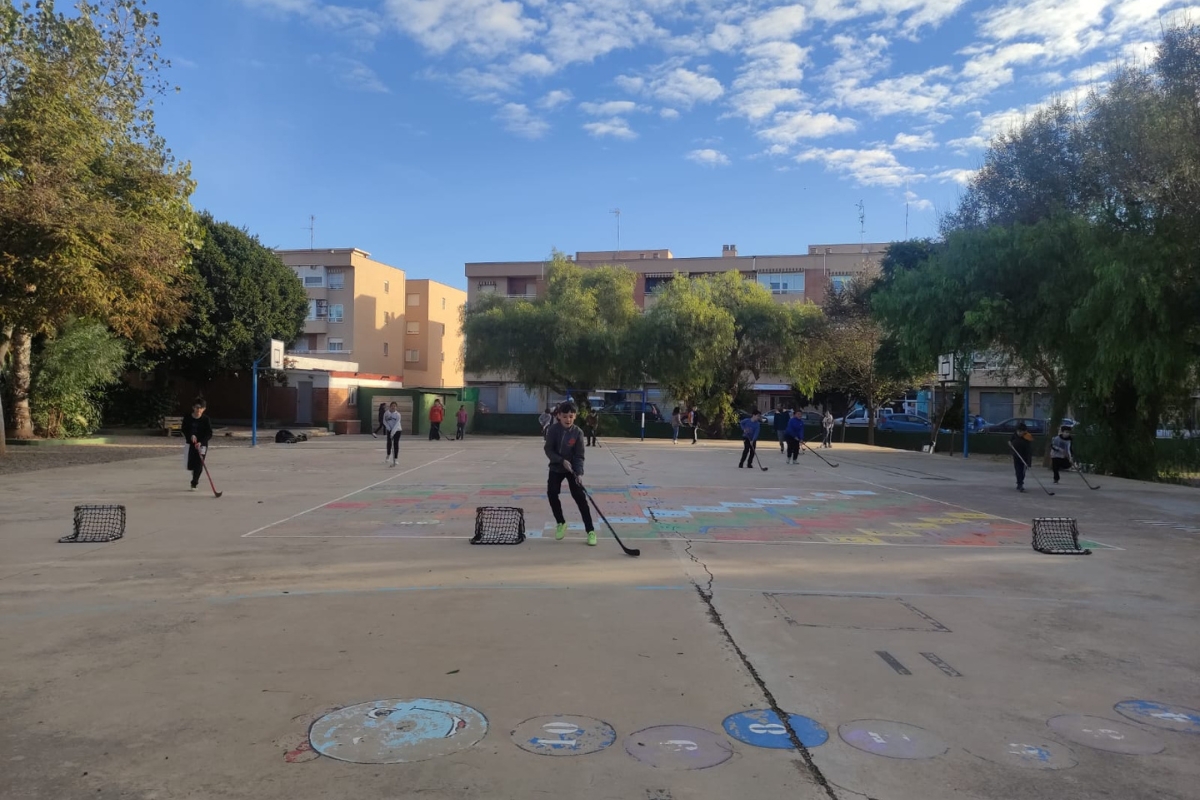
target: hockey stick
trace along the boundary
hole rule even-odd
[[[194,444],[200,458],[205,474],[208,479],[215,498],[220,498],[223,493],[216,490],[212,479],[207,467],[205,459],[198,442]]]
[[[756,441],[751,441],[751,448],[749,458],[751,462],[756,458]],[[768,467],[762,464],[762,460],[758,458],[761,471],[768,471]]]
[[[820,455],[817,451],[810,447],[803,441],[800,442],[802,449],[806,450],[815,455],[832,468],[838,468],[841,464],[831,462]]]
[[[640,549],[627,547],[621,540],[613,527],[597,504],[594,498],[584,485],[576,477],[576,482],[584,491],[592,505],[620,547],[627,555],[635,557],[640,556]]]
[[[1031,463],[1026,463],[1023,458],[1016,450],[1010,441],[1008,445],[1010,449],[1022,462],[1026,467],[1028,475],[1032,476],[1047,495],[1054,496],[1055,492],[1049,491],[1035,474]]]
[[[1082,471],[1077,465],[1073,471],[1077,472],[1089,489],[1093,490],[1097,490],[1101,488],[1099,485],[1092,486],[1087,480]]]

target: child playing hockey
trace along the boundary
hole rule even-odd
[[[566,480],[572,497],[578,507],[584,524],[589,546],[596,546],[597,539],[585,492],[579,479],[583,476],[585,455],[583,431],[575,425],[576,409],[573,403],[565,402],[557,408],[558,421],[549,427],[543,449],[549,460],[549,473],[547,487],[547,497],[556,522],[555,539],[560,541],[566,536],[567,525],[559,498],[562,481]]]
[[[743,451],[739,464],[739,468],[747,467],[753,468],[755,449],[761,426],[761,413],[756,410],[751,416],[741,422],[741,427],[743,434]]]
[[[1010,444],[1013,454],[1013,461],[1018,491],[1024,492],[1024,481],[1027,469],[1032,467],[1032,460],[1033,454],[1032,450],[1033,436],[1029,433],[1025,422],[1020,422],[1017,426],[1016,430],[1010,438]]]
[[[402,432],[402,419],[396,402],[392,402],[382,418],[387,442],[385,454],[385,464],[394,467],[397,461],[400,436]]]
[[[787,464],[798,464],[798,459],[804,439],[804,424],[802,412],[797,409],[792,415],[788,422],[786,429],[787,451]]]
[[[207,453],[208,444],[213,434],[210,420],[204,416],[206,408],[206,401],[198,397],[193,404],[191,415],[184,418],[181,428],[181,432],[187,447],[187,456],[186,467],[191,471],[192,477],[190,487],[193,492],[197,490],[199,479],[204,467],[203,460]]]
[[[1058,484],[1060,479],[1060,470],[1071,470],[1074,460],[1071,447],[1072,427],[1068,425],[1062,425],[1059,434],[1052,439],[1051,448],[1053,483]]]

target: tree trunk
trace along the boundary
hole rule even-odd
[[[867,443],[870,447],[875,445],[875,409],[872,396],[868,396],[866,402],[866,406],[868,430]]]
[[[3,401],[3,392],[0,388],[0,458],[7,455],[6,439],[7,419],[5,415]],[[5,361],[10,349],[13,326],[6,326],[1,334],[4,340],[0,342],[0,374],[3,373]]]
[[[15,329],[12,334],[14,417],[14,439],[32,439],[34,435],[30,411],[29,396],[32,373],[31,361],[32,353],[32,338],[25,330]]]

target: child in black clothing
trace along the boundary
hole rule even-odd
[[[547,488],[547,496],[556,524],[555,538],[560,541],[565,537],[567,526],[559,496],[563,479],[567,481],[571,495],[578,507],[584,523],[588,546],[596,546],[597,540],[584,489],[579,479],[583,476],[585,455],[583,431],[575,425],[576,407],[568,401],[557,408],[558,421],[547,429],[544,451],[549,460],[549,472]]]
[[[192,477],[190,487],[193,492],[197,489],[200,476],[203,470],[203,460],[207,453],[208,445],[213,433],[210,421],[204,414],[206,409],[206,402],[201,398],[197,398],[193,404],[191,415],[183,419],[181,430],[187,449],[187,456],[186,467],[191,471]]]
[[[599,425],[599,413],[594,410],[585,418],[584,427],[586,438],[586,445],[590,447],[597,447],[597,436]]]

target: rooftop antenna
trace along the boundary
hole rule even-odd
[[[310,223],[307,227],[310,233],[310,250],[314,250],[315,234],[315,215],[310,215]]]
[[[621,250],[620,241],[620,218],[621,212],[620,208],[615,208],[608,212],[612,214],[616,217],[617,237],[617,250],[614,258],[619,258],[620,248]]]
[[[910,197],[909,182],[906,178],[906,192],[905,197],[906,201],[905,206],[905,240],[909,239],[908,229],[909,231],[909,209]]]
[[[860,245],[863,252],[866,252],[865,241],[865,206],[864,201],[860,200],[856,207],[858,208],[858,214],[860,225]]]

